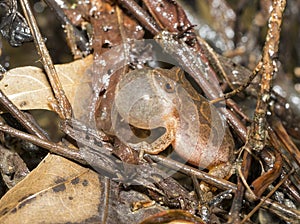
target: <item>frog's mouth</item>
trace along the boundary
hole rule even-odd
[[[146,142],[150,144],[154,142],[166,133],[166,128],[162,127],[158,127],[153,129],[144,129],[136,127],[121,120],[119,120],[118,123],[118,130],[114,130],[118,132],[116,136],[122,136],[123,140],[127,143],[132,144],[136,144],[142,142]]]
[[[164,127],[160,127],[153,129],[141,129],[130,125],[130,128],[133,134],[131,139],[132,143],[136,143],[141,141],[145,141],[150,144],[152,143],[160,137],[166,132],[166,129]]]

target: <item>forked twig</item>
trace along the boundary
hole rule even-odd
[[[271,197],[274,192],[283,184],[294,171],[293,169],[276,185],[270,192],[269,192],[267,196],[262,199],[261,200],[255,207],[241,222],[241,224],[246,222],[261,206],[267,199]]]
[[[184,165],[182,163],[157,155],[145,155],[150,158],[157,162],[159,162],[164,166],[165,166],[174,170],[177,170],[190,176],[194,176],[193,175],[197,178],[217,187],[220,189],[225,190],[232,190],[233,194],[237,192],[237,185],[230,182],[222,179],[216,178],[211,175],[201,171],[195,168]],[[282,204],[277,203],[270,199],[267,199],[263,201],[262,207],[269,209],[273,212],[279,215],[284,216],[283,214],[288,214],[288,219],[300,220],[300,212],[296,209],[289,208],[286,206]],[[245,197],[249,200],[253,200],[252,196],[249,192],[245,192]]]
[[[251,83],[255,77],[256,77],[260,70],[262,66],[262,64],[263,63],[259,62],[254,70],[246,82],[238,87],[238,88],[233,89],[231,92],[226,93],[221,97],[212,100],[209,102],[213,104],[219,102],[225,99],[228,99],[232,97],[246,89]],[[231,83],[230,81],[229,83]]]
[[[280,27],[282,19],[282,15],[285,7],[285,0],[275,0],[273,4],[268,25],[268,31],[265,44],[263,51],[262,66],[262,71],[261,88],[259,94],[256,108],[253,121],[250,127],[247,140],[242,149],[246,149],[244,153],[248,155],[248,151],[254,150],[256,151],[260,151],[264,148],[265,144],[267,131],[266,118],[267,109],[270,96],[272,79],[277,69],[276,65],[273,60],[274,54],[277,54],[279,42],[280,32]],[[236,194],[234,200],[241,195],[244,191],[244,187],[242,187],[242,181],[239,181],[242,177],[238,177],[238,188],[242,190]],[[239,209],[233,209],[236,216],[241,208],[241,202],[239,199],[240,206],[233,204],[232,209],[235,207]],[[246,179],[248,175],[247,172],[242,174],[244,179]],[[239,222],[238,217],[236,220],[233,220],[234,224]]]
[[[19,110],[8,98],[3,92],[4,91],[0,90],[0,104],[17,120],[22,124],[29,133],[33,134],[42,139],[46,140],[50,139],[49,138],[46,133],[42,131],[42,130],[37,124],[33,122],[27,117],[25,113]]]

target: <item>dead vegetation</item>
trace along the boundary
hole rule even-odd
[[[21,49],[34,39],[36,56],[35,60],[41,62],[42,69],[29,64],[5,71],[5,65],[0,83],[1,134],[0,159],[1,184],[0,223],[145,223],[248,223],[300,223],[299,204],[300,200],[299,177],[300,156],[299,147],[300,134],[299,125],[299,44],[299,1],[269,0],[254,1],[253,5],[246,1],[228,1],[224,0],[183,2],[170,1],[94,0],[86,2],[45,0],[45,6],[52,9],[51,13],[59,20],[65,32],[65,38],[73,57],[72,62],[54,65],[43,35],[27,0],[20,0],[21,11],[14,0],[0,2],[3,13],[0,25],[3,41]],[[174,65],[180,67],[185,73],[168,73]],[[35,110],[53,111],[38,115]]]

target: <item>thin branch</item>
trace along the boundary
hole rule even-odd
[[[292,159],[294,159],[298,165],[299,167],[300,165],[300,152],[296,145],[293,142],[283,126],[282,122],[278,119],[276,117],[272,117],[270,120],[270,121],[275,132],[277,136],[281,141],[290,154]]]
[[[71,23],[70,19],[66,16],[63,10],[56,0],[45,0],[46,4],[55,12],[58,18],[61,22],[62,24],[67,25],[71,25],[75,38],[76,43],[81,51],[86,55],[91,51],[88,40],[87,39],[79,29]]]
[[[211,175],[201,171],[195,168],[184,165],[182,163],[166,158],[162,156],[154,155],[146,155],[153,160],[167,167],[181,172],[187,174],[185,175],[193,176],[193,175],[197,178],[217,187],[223,190],[232,190],[233,193],[236,193],[237,189],[236,185],[228,181],[222,179],[216,178]],[[285,220],[300,220],[300,211],[296,209],[289,208],[283,204],[278,203],[270,199],[266,199],[262,205],[263,208],[268,209],[272,212],[280,216]],[[252,195],[248,192],[246,192],[245,195],[248,200],[253,200]]]
[[[237,187],[236,192],[233,199],[230,211],[231,215],[228,221],[228,223],[239,223],[240,221],[240,211],[242,207],[242,204],[245,191],[246,185],[243,184],[243,178],[247,178],[249,173],[252,159],[251,155],[246,151],[244,151],[242,164],[241,165],[240,169],[241,175],[238,176],[237,181]],[[251,197],[252,199],[252,194]]]
[[[45,140],[49,140],[49,138],[46,133],[42,131],[42,130],[37,124],[33,122],[27,117],[25,113],[19,110],[8,98],[2,91],[1,89],[0,91],[0,103],[16,120],[21,123],[26,130],[30,133],[35,135],[40,138]]]
[[[278,52],[280,33],[282,21],[282,17],[286,4],[286,0],[275,0],[272,5],[272,9],[269,20],[268,25],[268,30],[266,38],[265,45],[263,50],[262,63],[262,71],[261,88],[259,93],[253,121],[250,128],[249,138],[248,144],[250,148],[260,152],[264,148],[265,144],[266,135],[267,131],[266,118],[267,109],[271,93],[272,80],[275,74],[278,70],[277,65],[274,59]]]
[[[67,158],[72,159],[82,164],[86,164],[86,162],[82,156],[79,152],[80,151],[75,151],[75,150],[52,142],[41,139],[37,137],[23,132],[16,129],[12,128],[9,126],[2,123],[0,123],[0,131],[7,133],[15,137],[28,141],[41,147],[47,149],[51,152],[56,154],[61,155]]]
[[[275,187],[269,192],[267,196],[262,199],[261,200],[251,212],[240,222],[241,224],[246,222],[261,206],[267,199],[271,197],[274,193],[288,178],[294,171],[295,170],[291,170]]]
[[[244,158],[243,165],[245,163],[246,155],[253,150],[260,151],[264,148],[267,130],[266,127],[266,116],[267,108],[270,96],[271,88],[271,84],[273,76],[276,70],[276,65],[272,59],[273,55],[277,54],[279,42],[280,32],[280,28],[282,16],[285,6],[285,0],[277,0],[273,2],[273,9],[271,13],[268,25],[268,32],[266,38],[265,46],[263,50],[262,69],[261,89],[258,96],[258,100],[255,112],[253,121],[251,125],[250,129],[246,143],[243,147],[244,153]],[[234,202],[231,211],[234,215],[234,220],[230,220],[234,223],[240,223],[238,215],[242,205],[241,197],[243,194],[245,187],[242,182],[241,178],[247,179],[248,175],[247,170],[244,171],[238,179],[238,194],[235,195]],[[249,163],[247,166],[242,169],[249,169],[250,165]],[[266,186],[262,186],[262,190],[264,190]],[[260,67],[261,61],[257,67],[258,68]]]
[[[32,34],[34,38],[35,44],[39,54],[41,56],[41,60],[49,80],[56,99],[58,103],[58,111],[57,111],[62,119],[70,119],[72,116],[72,109],[69,101],[66,96],[64,92],[58,76],[49,53],[47,49],[36,22],[29,4],[28,0],[20,0],[24,13],[24,14],[28,23]]]
[[[147,29],[154,35],[158,34],[161,30],[151,16],[141,7],[133,0],[119,0],[118,3],[132,13],[137,20]]]

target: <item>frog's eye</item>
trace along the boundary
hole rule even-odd
[[[169,93],[171,93],[175,92],[175,87],[173,83],[167,82],[166,82],[164,86],[164,90]]]

